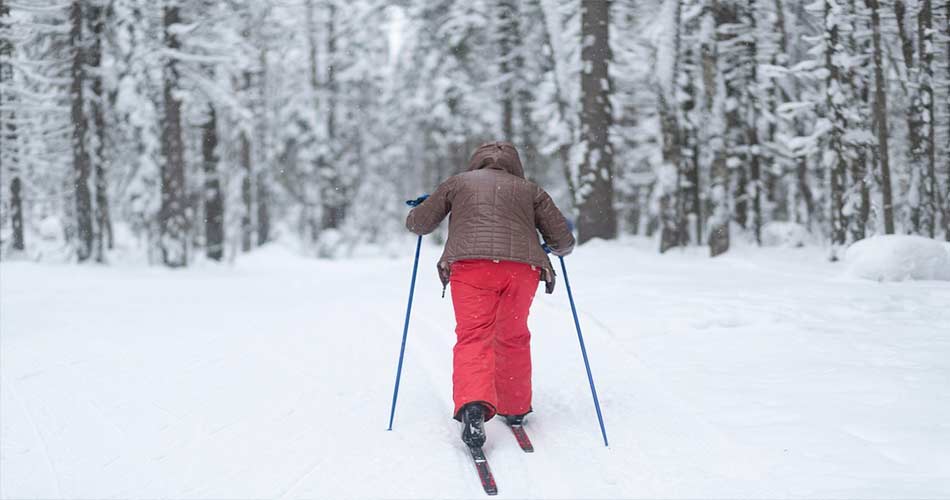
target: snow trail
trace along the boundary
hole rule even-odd
[[[128,267],[75,267],[12,262],[0,263],[0,468],[0,497],[156,497],[479,498],[484,496],[451,414],[451,353],[455,319],[433,268],[439,249],[424,244],[393,432],[386,432],[411,267],[411,256],[334,262],[307,260],[274,245],[239,260],[235,266],[205,266],[185,271]],[[940,497],[950,494],[950,370],[950,284],[936,281],[881,283],[848,278],[817,249],[742,250],[712,261],[692,250],[660,256],[636,241],[614,244],[592,242],[568,257],[574,293],[612,447],[603,447],[563,282],[553,296],[539,294],[528,321],[533,332],[534,410],[526,425],[537,452],[525,455],[501,421],[489,421],[486,449],[502,498],[730,497]]]

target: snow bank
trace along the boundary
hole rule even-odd
[[[766,223],[762,229],[762,242],[764,246],[777,247],[800,247],[804,246],[809,236],[807,229],[803,225],[792,222],[784,222],[777,221]]]
[[[64,230],[62,222],[58,217],[52,216],[44,217],[39,224],[38,229],[39,236],[43,239],[49,241],[55,241],[63,239]]]
[[[921,280],[950,280],[950,245],[924,237],[908,235],[882,235],[859,241],[848,248],[845,259],[847,263],[847,274],[854,277],[886,281]]]

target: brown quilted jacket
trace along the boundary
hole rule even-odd
[[[568,255],[573,249],[575,241],[565,218],[545,191],[535,184],[526,180],[517,150],[512,144],[505,142],[483,144],[473,154],[466,172],[451,177],[442,183],[429,198],[409,213],[405,226],[412,232],[422,235],[433,232],[451,211],[448,239],[437,268],[444,285],[448,283],[451,263],[462,260],[475,259],[515,261],[533,265],[541,268],[541,279],[547,283],[547,293],[553,292],[555,272],[548,257],[542,248],[538,232],[556,255]]]

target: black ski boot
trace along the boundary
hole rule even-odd
[[[485,443],[486,435],[484,427],[485,409],[483,405],[479,403],[469,403],[462,408],[460,412],[462,417],[463,428],[462,435],[462,439],[465,444],[472,448],[479,448]]]
[[[524,420],[527,414],[523,414],[521,415],[506,415],[505,417],[507,425],[512,426],[519,426],[523,425]]]

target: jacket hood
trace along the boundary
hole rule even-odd
[[[524,170],[518,152],[514,145],[508,142],[493,142],[484,144],[478,147],[473,154],[469,162],[467,171],[472,171],[485,168],[490,168],[503,170],[510,174],[525,179]]]

